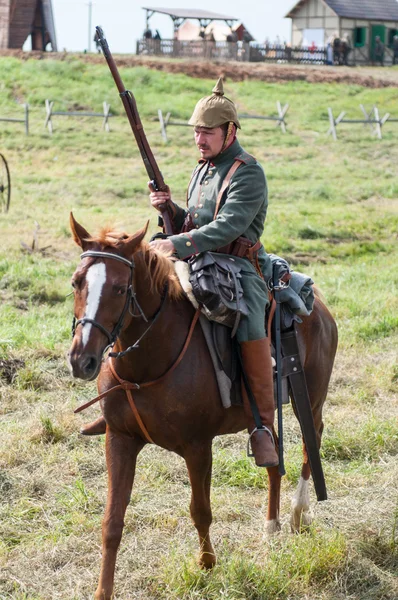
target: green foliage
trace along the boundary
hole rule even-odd
[[[398,423],[396,419],[383,420],[374,416],[359,427],[355,429],[344,427],[334,429],[328,428],[325,433],[322,444],[322,452],[324,457],[328,460],[377,460],[381,454],[389,454],[394,455],[398,454]]]
[[[265,473],[262,469],[258,469],[252,461],[248,461],[245,455],[238,457],[234,456],[228,449],[222,450],[220,449],[214,457],[213,468],[213,485],[220,486],[263,489],[267,487],[267,478]]]
[[[193,564],[192,559],[181,556],[175,552],[164,562],[162,576],[157,583],[156,589],[161,591],[161,598],[176,600],[181,598],[217,600],[221,598],[231,600],[266,600],[270,598],[277,600],[286,600],[296,593],[310,593],[313,585],[327,585],[345,565],[347,554],[346,544],[342,536],[337,533],[327,535],[312,531],[309,535],[277,541],[264,548],[264,553],[247,558],[239,548],[231,548],[224,544],[219,563],[210,574],[200,570]]]

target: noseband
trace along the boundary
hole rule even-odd
[[[126,264],[130,269],[128,284],[126,295],[125,303],[118,321],[111,332],[98,322],[93,319],[84,317],[77,320],[73,316],[72,329],[72,338],[74,336],[78,325],[91,324],[102,332],[108,340],[108,344],[104,350],[103,354],[114,345],[121,331],[126,314],[129,309],[131,302],[132,310],[130,313],[132,317],[141,317],[144,321],[148,323],[148,319],[145,315],[137,299],[133,284],[133,277],[135,265],[134,259],[130,260],[112,253],[97,251],[86,251],[80,255],[81,259],[88,257],[101,258],[110,258]],[[167,287],[166,287],[160,307],[152,319],[152,322],[146,330],[134,344],[122,352],[112,353],[109,355],[116,358],[122,356],[134,349],[138,348],[139,343],[151,328],[159,315],[163,306],[167,293]],[[139,314],[135,314],[137,309]]]

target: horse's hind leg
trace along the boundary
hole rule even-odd
[[[210,494],[212,463],[212,451],[211,442],[192,446],[183,454],[187,465],[192,490],[190,507],[191,516],[199,536],[200,547],[199,564],[205,568],[212,568],[216,562],[216,557],[210,540],[209,531],[212,520],[212,515],[210,501]]]
[[[107,430],[106,439],[106,457],[108,473],[108,494],[106,508],[102,526],[102,547],[103,551],[102,558],[101,572],[97,590],[95,594],[95,600],[110,600],[112,597],[115,565],[117,552],[120,542],[124,525],[125,512],[129,502],[134,479],[137,455],[145,444],[137,438],[121,435],[117,435]]]
[[[312,515],[310,509],[309,480],[311,473],[307,450],[303,441],[303,461],[300,479],[291,503],[291,517],[290,522],[292,533],[298,533],[302,531],[310,525],[312,521]],[[323,430],[322,411],[323,404],[326,397],[326,392],[323,399],[313,410],[313,414],[315,429],[317,437],[318,449],[321,445],[321,438]],[[312,388],[309,386],[309,394]]]
[[[292,533],[298,533],[311,524],[312,518],[310,511],[309,480],[311,472],[305,445],[303,442],[303,454],[304,458],[301,473],[300,479],[291,503],[291,517],[290,522]]]

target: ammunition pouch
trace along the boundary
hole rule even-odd
[[[216,321],[232,328],[231,338],[235,336],[242,314],[248,316],[248,309],[243,297],[243,289],[241,283],[241,269],[232,256],[227,256],[211,252],[204,252],[188,260],[190,271],[190,281],[195,298],[202,307],[209,320]]]

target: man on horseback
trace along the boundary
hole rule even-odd
[[[271,261],[259,240],[263,232],[268,203],[266,179],[262,168],[256,160],[241,147],[236,137],[237,129],[240,125],[234,103],[224,96],[222,80],[218,80],[211,96],[203,98],[198,102],[189,123],[194,127],[194,137],[201,156],[198,164],[194,170],[187,190],[187,208],[183,209],[173,202],[169,191],[159,192],[151,188],[150,201],[157,210],[164,209],[165,203],[172,216],[173,229],[177,233],[165,239],[152,241],[152,246],[165,253],[172,253],[182,260],[206,251],[215,251],[233,255],[241,268],[244,297],[249,310],[248,316],[242,316],[237,332],[245,371],[261,417],[262,429],[255,426],[251,407],[245,388],[243,395],[253,453],[258,466],[270,467],[279,464],[273,436],[274,408],[273,375],[269,340],[265,331],[265,311],[269,303],[268,290],[265,282],[271,278]]]

